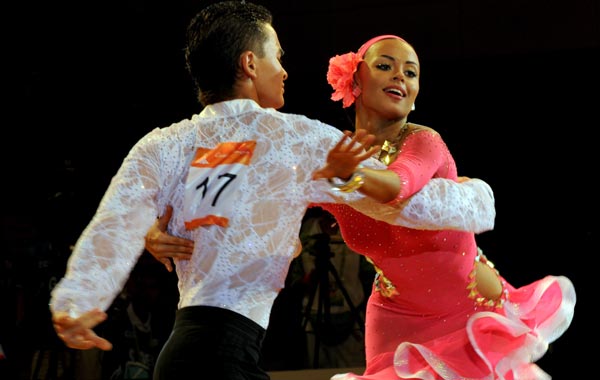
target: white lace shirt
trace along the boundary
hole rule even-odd
[[[266,329],[273,301],[282,287],[291,261],[299,250],[299,232],[303,216],[310,203],[345,202],[372,217],[408,227],[429,229],[454,228],[480,232],[493,228],[495,214],[492,190],[481,180],[471,180],[459,185],[449,180],[434,180],[402,206],[381,205],[355,192],[348,194],[333,191],[326,180],[311,181],[312,172],[324,165],[328,151],[339,141],[343,133],[336,128],[301,115],[288,114],[260,107],[253,100],[234,100],[206,106],[200,114],[164,128],[153,130],[136,143],[113,178],[94,216],[78,240],[68,263],[66,274],[52,291],[50,306],[53,311],[69,311],[74,317],[95,307],[106,310],[120,291],[144,248],[144,235],[169,203],[174,207],[169,233],[196,241],[190,261],[176,261],[180,297],[178,307],[205,305],[229,309],[249,318]],[[199,148],[212,149],[223,143],[250,141],[254,146],[251,159],[235,177],[234,191],[215,193],[228,216],[227,226],[207,224],[186,230],[184,204],[190,163]],[[364,161],[368,167],[384,167],[376,159]],[[460,203],[461,207],[448,207],[448,202]],[[446,209],[450,214],[441,216],[439,209]]]

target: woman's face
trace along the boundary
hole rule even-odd
[[[357,112],[369,112],[369,114],[376,114],[383,119],[392,120],[405,118],[410,112],[419,91],[419,63],[417,55],[413,48],[404,41],[396,39],[384,39],[371,46],[367,51],[356,75],[356,81],[361,90],[361,94],[357,100],[356,107]]]

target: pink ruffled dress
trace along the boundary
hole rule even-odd
[[[501,277],[503,288],[502,298],[494,301],[486,299],[478,293],[473,275],[476,261],[488,262],[477,246],[474,233],[452,230],[432,231],[418,230],[392,225],[372,219],[342,204],[318,204],[336,217],[346,242],[351,249],[368,257],[378,270],[366,314],[366,371],[361,375],[350,373],[334,375],[333,380],[361,379],[488,380],[547,380],[551,377],[534,363],[545,354],[550,343],[562,335],[572,321],[576,299],[573,285],[567,277],[549,276],[517,289]],[[439,177],[457,179],[456,163],[438,133],[425,129],[420,129],[407,137],[396,160],[388,167],[399,174],[404,187],[397,201],[408,197],[421,189],[430,178]]]

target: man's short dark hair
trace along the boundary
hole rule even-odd
[[[191,21],[187,30],[187,41],[185,51],[186,67],[193,80],[198,92],[198,98],[201,104],[206,105],[229,99],[233,96],[234,84],[240,74],[239,57],[245,51],[251,50],[260,57],[264,56],[263,46],[268,37],[265,26],[272,23],[272,14],[265,7],[245,1],[223,1],[209,5],[201,10]]]

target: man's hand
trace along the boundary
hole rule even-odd
[[[171,235],[166,232],[168,224],[171,218],[173,210],[171,206],[167,206],[165,213],[157,220],[147,233],[145,237],[145,249],[156,259],[164,265],[169,272],[173,272],[173,265],[171,259],[175,258],[183,260],[189,260],[193,252],[194,242],[191,240],[178,237]]]
[[[329,151],[326,165],[313,173],[313,179],[330,178],[337,177],[343,179],[350,178],[359,164],[379,151],[381,147],[377,145],[372,147],[371,145],[375,139],[374,135],[367,133],[364,129],[360,129],[353,134],[349,131],[344,131],[344,135],[336,145]]]
[[[58,312],[53,315],[52,319],[55,330],[60,339],[62,339],[67,346],[71,348],[84,350],[96,347],[103,350],[112,350],[112,344],[107,340],[96,335],[92,329],[107,318],[107,314],[99,309],[94,309],[76,318],[71,318],[67,312]]]

